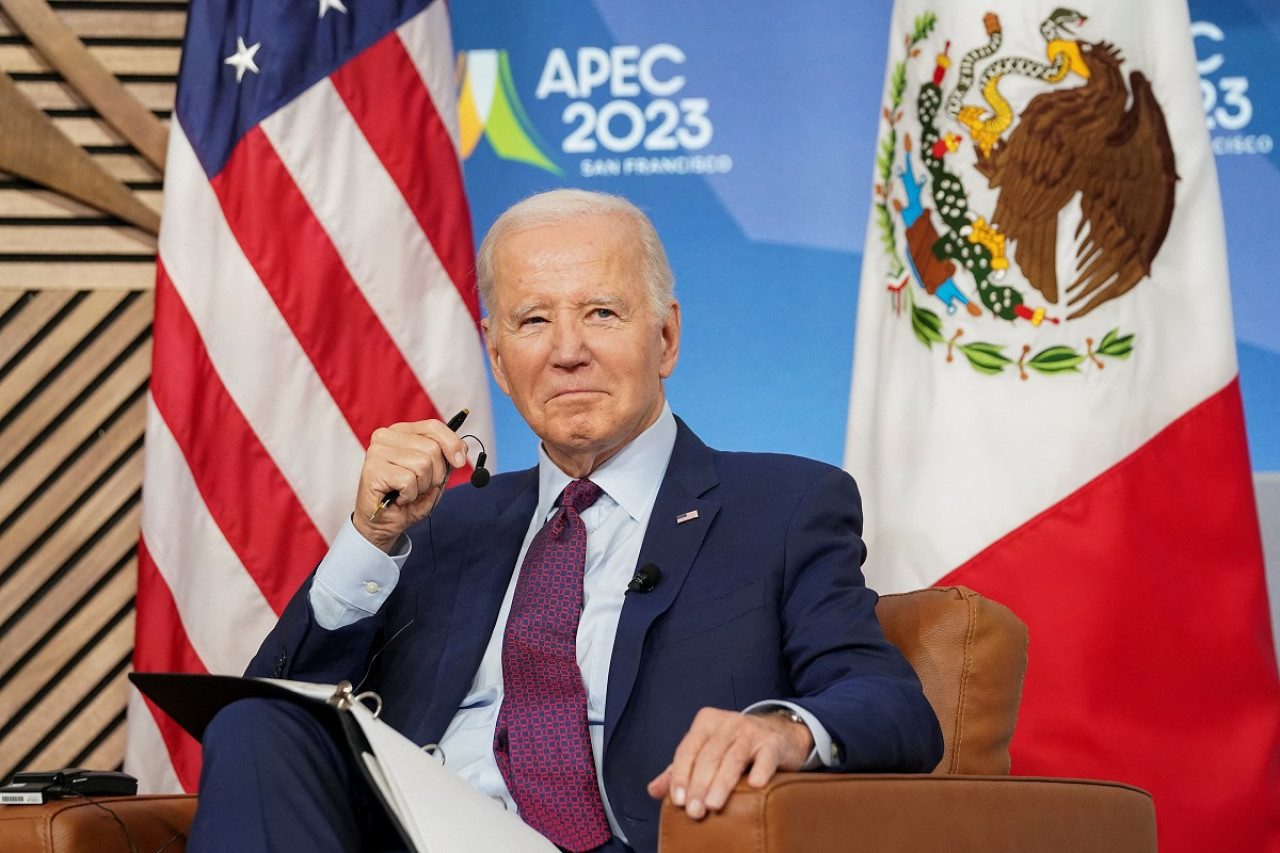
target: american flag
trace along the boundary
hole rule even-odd
[[[153,368],[148,415],[134,666],[138,670],[238,673],[350,512],[363,453],[373,429],[395,422],[445,416],[470,407],[467,429],[491,445],[492,425],[474,279],[471,228],[458,156],[454,64],[445,0],[289,0],[191,0],[169,148],[156,283]],[[149,790],[195,790],[199,773],[199,746],[136,692],[131,697],[126,765]]]

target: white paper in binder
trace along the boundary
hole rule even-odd
[[[130,679],[198,739],[217,710],[237,699],[255,697],[284,699],[332,708],[340,722],[350,748],[409,848],[417,853],[474,853],[478,851],[502,851],[506,853],[558,853],[557,848],[499,803],[475,789],[442,764],[439,758],[424,750],[377,717],[381,701],[374,693],[355,694],[349,682],[331,685],[276,679],[250,679],[213,675],[131,673]]]
[[[388,808],[398,816],[412,842],[421,853],[470,853],[485,850],[519,853],[558,853],[557,848],[502,805],[472,787],[441,763],[437,757],[424,751],[397,731],[380,720],[361,701],[354,701],[350,710],[373,751],[362,755],[374,783],[386,799]]]

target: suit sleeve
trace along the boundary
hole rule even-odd
[[[283,678],[320,683],[336,683],[344,679],[359,682],[363,676],[368,656],[381,634],[382,619],[376,615],[341,628],[329,630],[319,626],[308,599],[313,574],[299,588],[247,667],[245,676]]]
[[[847,772],[870,771],[929,772],[942,759],[943,743],[939,723],[912,667],[884,635],[874,611],[878,596],[866,587],[861,568],[866,551],[861,536],[862,518],[860,500],[855,484],[845,472],[833,469],[818,478],[797,504],[787,532],[782,602],[783,644],[797,694],[795,701],[812,712],[832,735],[836,761],[830,769]]]
[[[408,546],[409,537],[390,558],[363,539],[348,519],[317,569],[302,583],[247,668],[246,676],[285,678],[331,684],[346,679],[356,684],[364,678],[370,654],[383,645],[384,627],[392,619],[398,597],[394,594],[404,573],[422,569],[423,556],[432,554],[430,546],[412,552]],[[316,616],[316,583],[328,584],[328,591],[319,597],[333,599],[338,605],[323,619]],[[377,592],[353,605],[350,589],[364,584],[353,583],[353,577],[376,581]],[[347,599],[333,593],[335,589],[346,593]]]

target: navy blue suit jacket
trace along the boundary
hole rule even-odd
[[[648,796],[645,785],[667,766],[696,712],[704,706],[738,710],[762,699],[790,699],[814,713],[841,747],[837,770],[927,772],[941,759],[943,737],[913,669],[884,637],[874,613],[877,596],[863,585],[860,500],[853,480],[840,469],[798,457],[713,451],[678,421],[678,437],[639,553],[638,566],[653,561],[662,573],[652,592],[627,594],[617,631],[607,687],[603,774],[614,814],[636,850],[656,850],[659,804]],[[432,516],[410,531],[414,546],[397,588],[378,615],[334,632],[316,626],[308,604],[309,582],[303,585],[249,667],[248,673],[324,682],[360,681],[383,696],[382,718],[419,744],[439,740],[457,710],[478,668],[537,501],[537,469],[496,476],[483,491],[465,485],[448,492]],[[386,640],[411,621],[412,626],[382,648]],[[677,524],[677,517],[692,511],[697,518]]]

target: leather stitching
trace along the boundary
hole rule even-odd
[[[966,693],[973,662],[973,648],[977,625],[976,604],[974,598],[956,590],[965,604],[968,617],[968,621],[963,650],[963,660],[958,688],[954,746],[951,765],[952,772],[957,772],[961,762],[961,755],[964,742],[964,726]]]

